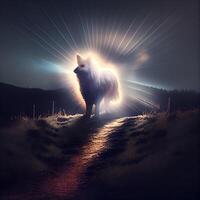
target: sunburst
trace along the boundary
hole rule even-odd
[[[25,25],[26,30],[34,36],[34,41],[42,47],[46,51],[55,57],[60,62],[57,66],[66,66],[67,77],[69,81],[66,83],[71,85],[70,86],[73,93],[77,98],[81,105],[83,105],[78,89],[76,78],[74,79],[73,70],[76,66],[76,62],[75,58],[77,54],[88,56],[89,55],[95,59],[100,59],[105,61],[100,63],[105,67],[109,67],[111,64],[115,66],[115,70],[119,70],[121,65],[115,59],[115,57],[122,58],[132,58],[133,60],[132,67],[126,67],[126,63],[122,66],[125,66],[125,74],[133,73],[134,69],[140,69],[141,66],[150,59],[150,55],[146,46],[144,50],[144,44],[147,44],[152,38],[155,39],[157,33],[169,22],[171,15],[162,21],[158,19],[150,23],[148,21],[151,16],[148,14],[140,21],[135,17],[128,25],[126,22],[126,29],[122,28],[123,21],[119,21],[116,17],[110,18],[105,21],[104,16],[100,19],[95,18],[89,18],[77,12],[79,23],[77,23],[76,30],[70,28],[70,23],[68,23],[62,15],[58,11],[58,16],[59,20],[54,21],[46,11],[43,11],[43,13],[52,28],[56,31],[57,35],[53,35],[45,30],[37,24],[33,26]],[[129,81],[127,85],[127,81],[123,74],[120,76],[120,82],[123,84],[122,91],[126,91],[127,95],[134,100],[137,100],[146,105],[152,107],[157,107],[152,100],[148,99],[146,95],[141,95],[149,92],[140,89],[135,86],[131,86],[130,84],[134,84],[134,80]],[[73,34],[77,31],[80,33],[81,37],[78,42]],[[139,50],[138,57],[134,53]],[[61,43],[61,38],[64,43]],[[59,41],[56,39],[60,37]],[[140,91],[140,94],[137,92]]]

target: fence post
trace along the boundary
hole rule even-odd
[[[54,115],[54,100],[52,103],[52,115]]]
[[[35,120],[35,104],[33,104],[33,120]]]
[[[169,95],[168,99],[167,110],[168,115],[169,114],[171,110],[171,99]]]

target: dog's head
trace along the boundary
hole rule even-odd
[[[89,74],[91,71],[91,63],[90,58],[85,59],[83,58],[79,55],[77,55],[77,63],[78,65],[74,71],[74,74],[75,72],[77,76],[80,76]]]

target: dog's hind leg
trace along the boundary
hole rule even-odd
[[[110,113],[110,100],[108,98],[104,98],[104,109],[105,113]]]
[[[95,105],[95,117],[99,117],[100,107],[100,102],[97,102]]]
[[[89,103],[86,103],[86,110],[85,117],[90,118],[92,111],[93,104]]]

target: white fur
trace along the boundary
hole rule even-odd
[[[103,70],[98,68],[91,62],[90,58],[86,59],[81,58],[78,54],[77,56],[77,60],[78,66],[74,71],[76,74],[79,81],[81,93],[86,103],[86,112],[90,117],[91,111],[91,107],[96,104],[96,114],[98,115],[99,111],[98,108],[100,104],[103,99],[108,102],[113,100],[119,98],[119,86],[118,81],[115,75],[115,74],[108,70]]]

